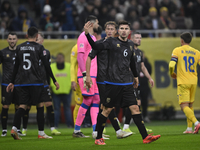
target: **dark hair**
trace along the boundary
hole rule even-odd
[[[9,32],[7,36],[7,39],[9,35],[16,35],[17,38],[17,34],[14,32]]]
[[[60,52],[55,56],[57,57],[59,55],[63,56],[63,58],[65,58],[64,54]]]
[[[116,23],[117,22],[111,21],[109,21],[105,23],[104,27],[106,30],[107,25],[114,25],[116,30],[118,26]]]
[[[189,32],[183,32],[180,36],[181,40],[182,38],[184,42],[188,44],[192,41],[192,34]]]
[[[93,29],[96,34],[97,32],[97,35],[101,35],[102,31],[103,30],[101,26],[99,25],[97,29],[95,28]]]
[[[131,32],[131,37],[135,35],[136,34],[140,34],[141,36],[141,33],[137,31],[136,31],[132,33]]]
[[[130,23],[124,20],[120,21],[119,20],[118,27],[120,27],[120,25],[129,25],[127,26],[131,27]]]
[[[96,21],[97,17],[92,15],[90,15],[86,18],[85,23],[87,23],[89,21]]]
[[[44,34],[42,32],[38,32],[39,35],[40,33],[40,35],[44,40]]]
[[[30,27],[27,32],[28,33],[28,37],[31,38],[35,38],[38,33],[38,29],[35,27]]]

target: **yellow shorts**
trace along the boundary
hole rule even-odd
[[[187,102],[192,103],[193,103],[195,98],[195,94],[197,85],[195,84],[181,84],[177,86],[177,97],[179,101],[179,104],[184,103],[189,103]]]
[[[77,84],[76,92],[75,90],[74,92],[74,96],[76,104],[81,105],[83,101],[83,98],[81,90],[79,84]]]

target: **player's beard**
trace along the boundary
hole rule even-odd
[[[13,49],[16,45],[15,43],[13,47],[12,44],[9,44],[9,46]]]

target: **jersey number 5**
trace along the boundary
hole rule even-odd
[[[193,65],[195,61],[194,62],[194,57],[190,56],[187,58],[187,56],[184,56],[183,58],[185,62],[185,65],[186,73],[189,69],[189,72],[196,72],[194,70],[194,66]]]
[[[28,65],[26,66],[27,65],[23,65],[24,70],[26,70],[30,69],[31,65],[31,61],[28,59],[26,58],[30,56],[30,53],[24,53],[23,56],[23,62],[27,62]]]

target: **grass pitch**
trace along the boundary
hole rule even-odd
[[[90,138],[72,138],[73,129],[66,128],[63,124],[58,130],[63,133],[58,136],[53,136],[53,139],[37,139],[37,125],[28,125],[27,137],[22,137],[22,140],[14,140],[10,135],[10,130],[8,130],[8,133],[6,137],[0,137],[0,150],[65,150],[103,150],[101,149],[108,150],[195,150],[200,150],[200,134],[183,134],[183,132],[186,128],[186,120],[174,120],[172,121],[152,121],[151,123],[145,124],[147,128],[152,129],[154,134],[160,134],[161,138],[154,142],[149,144],[143,144],[141,136],[133,123],[130,127],[132,131],[136,133],[131,136],[127,138],[121,139],[117,139],[113,128],[109,124],[106,128],[106,134],[111,136],[109,140],[106,140],[106,145],[100,146],[94,144],[94,139],[92,139],[92,135]],[[81,128],[82,132],[86,135],[91,135],[92,131],[92,128]],[[50,130],[45,125],[45,133],[50,136]],[[11,125],[7,128],[11,129]]]

